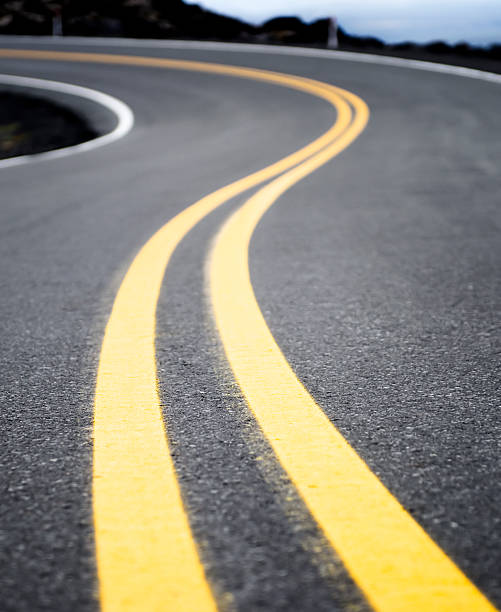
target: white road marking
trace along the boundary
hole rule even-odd
[[[0,160],[0,169],[43,160],[55,159],[94,149],[111,143],[125,136],[132,128],[134,124],[134,115],[129,106],[120,100],[108,94],[92,89],[67,83],[42,79],[13,75],[0,74],[0,84],[31,88],[41,90],[59,92],[88,99],[107,108],[117,116],[117,124],[113,130],[92,140],[83,143],[36,154],[19,156]]]

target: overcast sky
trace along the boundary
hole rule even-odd
[[[452,42],[463,40],[477,44],[501,43],[501,0],[289,0],[186,0],[224,14],[238,17],[253,23],[260,23],[272,17],[280,15],[297,15],[307,21],[323,17],[336,15],[344,29],[355,34],[368,34],[377,36],[389,42],[408,40],[423,42],[440,39]]]

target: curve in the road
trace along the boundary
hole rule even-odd
[[[129,106],[115,97],[93,89],[63,82],[13,75],[1,74],[0,79],[0,84],[61,93],[84,98],[103,106],[116,115],[117,123],[113,130],[94,139],[78,144],[49,151],[28,155],[17,156],[9,159],[0,160],[0,169],[46,160],[56,159],[77,153],[89,151],[116,141],[128,134],[134,125],[134,115]]]
[[[337,121],[326,133],[306,147],[270,166],[217,191],[191,206],[164,226],[139,252],[122,283],[105,332],[96,387],[94,441],[94,501],[97,553],[103,610],[150,610],[162,605],[168,609],[213,610],[214,605],[192,537],[180,494],[164,431],[158,392],[154,341],[156,306],[165,270],[171,255],[184,236],[204,217],[226,201],[301,162],[334,142],[341,142],[340,151],[358,135],[357,123],[353,121],[347,93],[327,85],[305,79],[261,71],[190,62],[152,60],[152,65],[217,73],[264,81],[295,88],[326,99],[337,110]],[[149,58],[133,58],[147,66]]]
[[[281,464],[298,490],[312,514],[375,610],[397,612],[435,609],[445,612],[495,610],[488,601],[389,492],[333,425],[293,372],[272,335],[261,312],[252,287],[248,258],[249,246],[254,231],[264,214],[288,189],[326,163],[346,147],[365,127],[369,114],[361,100],[352,95],[350,101],[358,111],[351,130],[320,153],[263,187],[230,217],[215,240],[208,268],[208,278],[215,321],[231,368],[245,398]]]
[[[226,201],[234,195],[241,193],[250,187],[258,184],[267,178],[271,178],[280,172],[282,172],[294,165],[301,162],[301,153],[286,159],[290,161],[293,157],[294,161],[288,166],[284,159],[280,164],[269,167],[275,169],[275,173],[268,168],[260,173],[256,173],[256,175],[252,175],[253,179],[249,177],[220,190],[204,199],[174,219],[149,241],[141,251],[129,271],[120,291],[124,289],[125,284],[130,274],[131,284],[126,291],[130,292],[129,296],[137,299],[139,292],[141,295],[140,299],[144,302],[147,330],[147,335],[145,338],[142,334],[146,328],[140,328],[141,324],[141,317],[137,318],[137,311],[134,311],[131,317],[130,304],[123,303],[124,317],[121,321],[119,316],[116,331],[118,331],[120,336],[131,339],[131,336],[126,335],[132,331],[132,338],[133,342],[127,346],[121,344],[119,348],[121,352],[125,349],[125,357],[132,359],[136,359],[135,353],[138,352],[137,358],[146,356],[146,360],[142,359],[143,363],[141,367],[145,369],[146,378],[144,380],[146,384],[143,388],[141,384],[138,385],[138,369],[126,372],[126,375],[130,384],[124,385],[122,379],[122,385],[126,391],[130,391],[134,394],[139,390],[143,394],[140,398],[130,394],[126,397],[122,396],[123,401],[119,401],[113,409],[117,409],[116,416],[117,420],[113,426],[106,425],[107,431],[102,430],[108,437],[104,444],[108,446],[105,450],[105,454],[110,451],[110,441],[113,445],[114,441],[119,445],[121,454],[125,452],[130,455],[132,461],[135,457],[137,439],[129,439],[125,442],[120,438],[123,432],[121,428],[124,426],[128,427],[127,432],[130,433],[129,429],[133,429],[130,422],[125,422],[122,414],[117,412],[130,404],[132,398],[140,400],[146,398],[153,410],[155,423],[155,427],[157,430],[154,434],[159,445],[156,447],[160,453],[165,453],[166,448],[165,441],[161,442],[158,436],[158,430],[157,415],[159,419],[161,436],[164,436],[161,426],[161,417],[158,408],[158,396],[156,392],[156,381],[154,356],[155,310],[156,300],[158,297],[158,285],[149,286],[149,276],[150,272],[149,268],[143,267],[146,263],[151,265],[153,255],[156,257],[160,252],[155,249],[165,250],[158,263],[158,268],[154,273],[158,278],[158,283],[162,283],[163,272],[170,256],[174,249],[185,234],[203,217],[220,204]],[[315,153],[314,147],[322,143],[318,150],[318,156],[313,157],[307,161],[305,165],[298,167],[290,173],[283,176],[275,182],[270,184],[265,190],[260,192],[246,204],[245,208],[232,219],[220,235],[220,240],[213,255],[213,270],[215,269],[218,249],[222,252],[229,248],[227,244],[226,247],[220,245],[224,245],[226,240],[231,240],[231,235],[238,226],[247,237],[247,242],[243,245],[244,251],[241,244],[239,247],[238,252],[234,250],[226,250],[226,254],[231,253],[231,257],[238,255],[235,259],[237,266],[240,266],[240,271],[243,275],[244,282],[248,282],[247,253],[247,246],[254,228],[257,224],[261,216],[266,210],[276,199],[282,193],[298,180],[304,176],[310,171],[314,171],[317,161],[320,166],[320,160],[325,158],[325,163],[330,158],[328,152],[332,153],[331,158],[340,147],[344,137],[341,133],[344,131],[340,128],[339,116],[337,126],[340,133],[336,135],[337,140],[331,143],[325,138],[327,135],[316,141],[317,145],[309,145],[308,152],[304,159]],[[425,543],[424,549],[414,548],[412,541],[409,549],[411,554],[422,554],[423,550],[431,555],[431,558],[434,559],[434,563],[430,563],[431,568],[435,570],[434,575],[437,581],[442,582],[444,576],[442,567],[446,567],[446,571],[453,579],[449,581],[449,585],[454,588],[454,592],[462,595],[463,609],[493,609],[490,605],[483,597],[452,564],[441,552],[427,537],[424,532],[420,532],[416,537]],[[398,606],[401,594],[400,591],[393,594],[395,604],[392,606],[390,599],[381,599],[379,593],[388,589],[388,585],[385,586],[379,579],[381,576],[373,574],[371,569],[363,569],[361,571],[355,567],[358,563],[363,568],[365,562],[371,564],[371,560],[364,559],[358,560],[353,564],[342,551],[340,551],[348,566],[364,589],[367,595],[377,609],[393,609]],[[361,480],[365,483],[370,483],[369,486],[378,499],[382,499],[386,495],[390,496],[385,489],[383,493],[376,484],[376,491],[374,488],[374,480],[377,480],[368,471],[365,465],[349,448],[340,436],[335,436],[328,441],[327,446],[331,445],[331,448],[336,447],[335,451],[341,453],[338,455],[333,455],[333,459],[342,457],[343,461],[348,461],[349,465],[361,476]],[[193,583],[193,577],[194,573],[190,570],[187,574],[186,590],[191,592],[189,597],[198,597],[198,600],[192,599],[191,609],[213,609],[214,605],[208,588],[203,577],[203,571],[199,566],[199,570],[198,578]],[[302,485],[295,476],[294,471],[296,468],[292,469],[288,468],[289,473],[306,500],[312,512],[326,532],[329,536],[329,530],[326,528],[323,520],[315,510],[314,506],[322,505],[322,501],[318,504],[315,500],[312,507],[310,500],[314,498],[317,492],[311,487],[308,488],[305,477]],[[190,563],[196,567],[199,563],[196,557],[196,552],[189,538],[189,530],[186,519],[182,513],[182,503],[180,500],[173,470],[172,470],[172,482],[169,483],[170,489],[167,487],[164,491],[170,491],[174,499],[177,496],[181,507],[181,523],[177,523],[181,526],[181,532],[186,531],[187,535],[187,546],[192,550],[187,554],[192,556]],[[179,66],[173,66],[171,60],[151,60],[153,64],[148,64],[149,58],[135,58],[117,59],[121,56],[114,56],[109,62],[121,63],[125,64],[129,62],[138,65],[155,65],[159,66],[165,62],[165,67],[177,67],[183,69],[188,69],[201,70],[202,68],[187,67],[187,64],[194,64],[190,62],[179,62]],[[150,600],[145,597],[145,589],[150,588],[154,589],[159,587],[156,583],[158,580],[158,575],[155,581],[155,585],[153,585],[153,579],[149,584],[141,583],[141,591],[136,593],[141,596],[141,601],[137,600],[135,604],[128,609],[152,609],[152,603],[155,600]],[[338,547],[339,545],[342,549],[355,548],[360,544],[363,545],[363,542],[358,542],[364,538],[364,534],[357,534],[356,539],[353,539],[353,533],[349,534],[352,539],[346,539],[343,545],[339,543],[343,540],[343,535],[338,533],[330,540]],[[412,597],[407,599],[408,604],[406,609],[414,609],[426,607],[425,604],[433,604],[436,608],[438,592],[429,591],[427,595],[435,595],[431,602],[421,599],[412,599]],[[45,59],[63,59],[55,56],[66,55],[64,59],[69,60],[69,55],[78,55],[78,58],[74,57],[75,61],[94,61],[87,57],[85,59],[81,56],[88,56],[94,54],[64,54],[49,52],[41,52],[39,57],[45,55]],[[441,593],[448,596],[447,602],[445,599],[440,600],[440,609],[461,609],[460,604],[461,602],[456,599],[449,599],[452,595],[453,591]],[[300,409],[303,411],[310,401],[314,408],[313,413],[318,410],[311,397],[307,396],[301,394],[297,387],[294,389],[294,384],[300,384],[296,381],[291,387],[293,394],[296,393],[296,403],[298,396],[302,398],[303,402]],[[279,449],[277,445],[273,440],[273,435],[277,435],[277,431],[269,430],[264,425],[263,429],[270,439],[276,451],[287,469],[287,460],[283,461],[283,450]],[[167,246],[167,254],[165,254],[166,244],[161,244],[166,235],[162,232],[170,225],[170,231],[177,233],[175,242]],[[389,502],[386,498],[386,504],[385,508],[389,511],[393,518],[396,514],[404,512],[398,505],[395,500]],[[316,434],[323,435],[332,436],[332,431],[335,431],[329,421],[322,430],[322,427],[316,430]],[[124,364],[124,357],[116,351],[117,347],[110,351],[113,353],[112,358],[121,368]],[[241,383],[241,371],[238,367],[234,367],[235,373],[242,387],[244,394],[249,398],[248,386]],[[242,70],[240,69],[225,67],[220,67],[225,69],[225,71],[219,70],[213,70],[225,74],[232,74],[235,76],[243,76],[236,73]],[[127,550],[127,542],[123,541],[119,547],[115,550],[115,554],[123,557]],[[166,472],[163,468],[159,470],[159,465],[155,458],[155,465],[145,462],[145,467],[154,469],[161,482],[161,476],[157,473],[160,471]],[[144,519],[144,507],[135,507],[140,514],[135,514],[132,518],[144,520],[145,524],[150,519]],[[123,598],[120,605],[116,605],[118,600],[108,606],[102,606],[106,609],[126,609]],[[96,472],[95,487],[104,486],[104,480],[101,473]],[[152,249],[140,266],[138,260],[142,254],[146,253],[148,245]],[[221,317],[219,317],[219,327],[222,332],[223,340],[228,337],[227,333],[224,331],[225,323],[221,324]],[[147,353],[142,353],[138,349],[136,341],[139,337],[144,344],[143,348]],[[111,377],[110,370],[106,367],[100,370],[100,376]],[[179,577],[179,566],[175,557],[174,560],[170,560],[171,565],[175,566],[177,580]],[[249,299],[253,297],[252,287],[249,282],[245,290]],[[138,487],[136,491],[144,495],[142,488],[144,482],[137,482],[132,485]],[[228,350],[229,343],[224,342],[233,367],[234,363],[231,356],[233,350],[230,346]],[[405,575],[410,567],[403,563],[398,569]],[[119,295],[115,304],[114,315],[118,310],[119,314],[122,307],[119,303]],[[129,573],[126,579],[133,583],[132,589],[137,588],[137,584],[130,578],[136,578]],[[269,340],[268,347],[273,352],[273,345],[274,341],[271,336],[266,339]],[[404,518],[403,531],[409,533],[407,518]],[[139,433],[145,433],[141,430],[145,423],[142,420],[137,423]],[[153,521],[157,520],[158,516],[153,508],[151,517]],[[276,346],[277,353],[274,355],[278,360],[282,359],[280,351]],[[364,519],[363,512],[364,506],[362,503],[360,509],[360,520]],[[264,330],[263,334],[266,336],[267,327],[264,320],[258,324],[264,325]],[[165,567],[160,564],[160,567],[163,578],[165,581]],[[245,217],[246,211],[250,211],[250,218],[243,222],[242,221]],[[95,61],[102,62],[106,61],[104,54],[97,59]],[[141,274],[143,275],[141,282],[145,284],[138,285],[136,282]],[[10,57],[21,57],[22,53],[16,52]],[[120,496],[111,503],[120,504]],[[269,390],[271,391],[270,398],[273,394],[274,387],[270,385]],[[307,79],[297,79],[303,81],[303,85],[307,82],[313,83]],[[338,111],[342,106],[342,102],[338,101],[337,105]],[[261,316],[256,303],[255,306],[258,317]],[[96,408],[99,401],[99,391],[96,398]],[[117,467],[114,459],[112,457],[112,467]],[[127,490],[127,498],[130,502],[130,490]],[[196,206],[201,209],[193,215]],[[294,86],[295,88],[304,90],[303,86]],[[409,544],[409,540],[404,538],[403,543]],[[122,514],[125,508],[122,504],[120,510]],[[368,575],[369,579],[364,581],[364,574]],[[258,415],[259,420],[263,426],[263,419]],[[138,263],[136,271],[133,274],[133,268]],[[416,576],[414,573],[414,584],[417,585]],[[456,605],[447,607],[451,601]],[[107,332],[107,336],[110,329],[111,323],[111,319]],[[281,367],[288,367],[285,361]],[[119,580],[123,580],[125,576],[119,576]],[[440,567],[437,572],[437,559]],[[431,572],[430,570],[427,577],[429,581]],[[108,524],[113,530],[115,525]],[[157,244],[153,246],[154,240],[157,240]],[[162,594],[162,600],[165,604],[165,599]],[[265,79],[273,82],[273,78]],[[355,123],[351,123],[350,125],[351,129]],[[253,402],[250,402],[251,407],[254,407]],[[342,111],[338,114],[342,118]],[[103,354],[105,350],[105,346],[103,344]],[[151,376],[151,371],[153,371],[153,379]],[[334,88],[327,86],[332,91]],[[336,125],[332,130],[336,131]],[[312,417],[312,421],[315,421],[315,417]],[[306,427],[311,426],[307,422]],[[117,468],[120,470],[125,468],[121,467]],[[126,526],[130,530],[130,524]],[[260,180],[256,179],[259,174]],[[204,206],[197,206],[201,204],[202,202]],[[116,387],[113,392],[118,391]],[[399,547],[403,548],[400,542]],[[122,376],[125,371],[121,371]],[[136,391],[131,391],[133,387]],[[331,433],[326,433],[327,429]],[[100,538],[98,536],[98,546]],[[172,584],[168,586],[172,589]],[[175,607],[174,602],[171,607]],[[277,170],[278,166],[282,169]],[[289,375],[284,374],[285,378]],[[101,361],[101,366],[103,365],[103,361]],[[256,415],[259,412],[255,410]],[[144,416],[141,413],[139,417]],[[396,579],[394,575],[393,582]],[[216,311],[220,308],[216,307]],[[139,328],[135,328],[138,324]],[[233,338],[230,342],[234,342]],[[98,382],[98,390],[99,388],[99,380]],[[154,495],[158,495],[156,491]],[[349,508],[353,511],[353,507]],[[144,524],[142,528],[144,532]],[[105,533],[103,537],[107,537]],[[341,451],[338,450],[341,446]],[[115,494],[118,492],[115,489]],[[392,535],[393,539],[396,536]],[[173,552],[170,549],[169,553]],[[117,560],[118,556],[114,558]],[[426,597],[426,590],[424,588]],[[144,533],[140,536],[143,537]],[[327,99],[325,95],[323,97]],[[343,101],[346,103],[346,99]],[[365,545],[368,545],[366,541]],[[408,551],[404,554],[408,554]],[[167,63],[171,64],[168,66]],[[366,514],[365,519],[367,520]],[[33,54],[33,52],[28,53]]]
[[[71,43],[89,47],[104,46],[118,48],[139,48],[185,50],[230,51],[234,53],[244,53],[274,55],[280,55],[326,59],[405,68],[422,71],[447,74],[501,84],[501,75],[483,70],[431,61],[338,50],[331,50],[283,45],[275,45],[205,41],[161,40],[121,38],[87,37],[72,36],[59,38],[50,36],[15,36],[17,40],[27,43],[46,44],[53,46],[65,45]],[[12,43],[13,36],[0,36],[0,42]]]

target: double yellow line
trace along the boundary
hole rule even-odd
[[[261,216],[285,191],[345,149],[365,127],[370,113],[362,99],[338,88],[309,79],[258,70],[186,61],[114,55],[42,51],[2,50],[0,56],[135,65],[206,72],[275,83],[325,99],[336,109],[337,118],[330,130],[309,145],[274,164],[218,190],[189,207],[163,226],[139,251],[121,283],[104,336],[96,385],[94,437],[94,515],[101,602],[103,612],[207,611],[216,609],[189,527],[165,433],[157,387],[155,355],[155,321],[156,307],[165,270],[176,246],[197,223],[224,202],[274,177],[229,219],[217,237],[209,260],[208,273],[214,316],[230,365],[241,389],[262,430],[319,525],[374,608],[378,610],[494,610],[492,606],[403,509],[336,430],[293,373],[269,331],[254,296],[248,270],[248,243]]]

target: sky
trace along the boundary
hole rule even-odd
[[[452,43],[463,41],[473,44],[484,45],[501,42],[501,0],[241,0],[185,0],[223,14],[238,17],[248,22],[258,24],[272,17],[282,15],[296,15],[307,21],[329,16],[337,16],[341,26],[350,33],[361,35],[371,35],[381,38],[387,42],[399,42],[407,40],[415,42],[427,42],[440,39]]]

